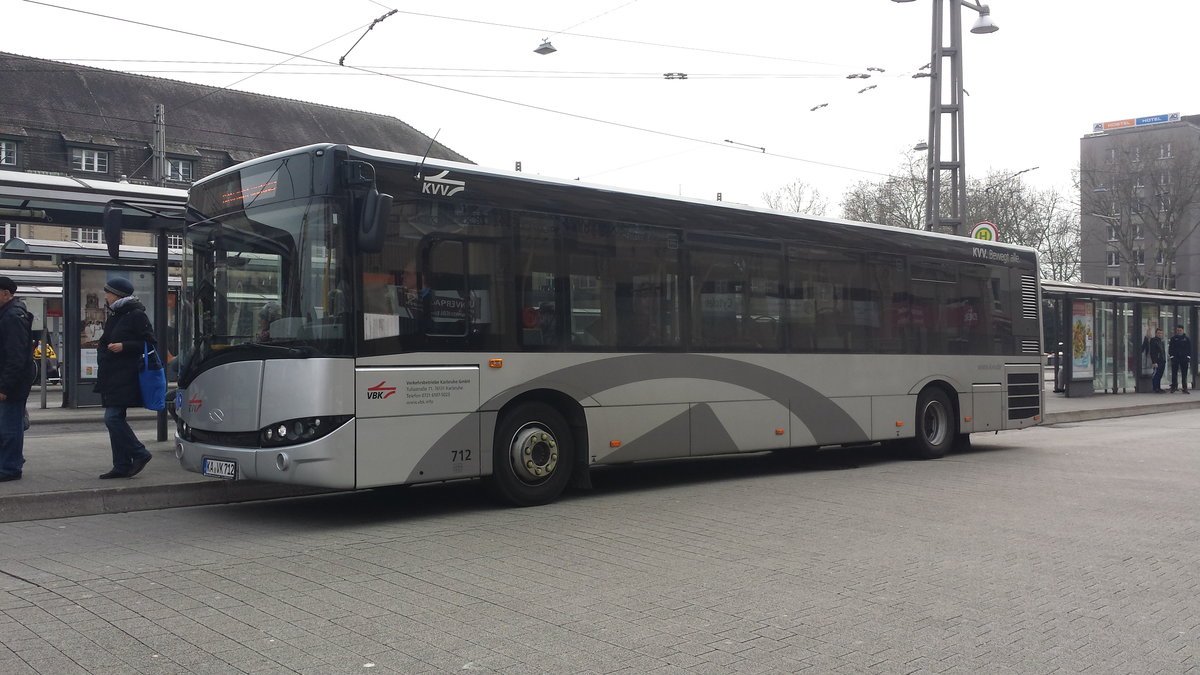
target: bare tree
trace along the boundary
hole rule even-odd
[[[1101,246],[1112,264],[1118,264],[1128,285],[1176,288],[1177,263],[1180,247],[1200,228],[1200,218],[1196,217],[1200,194],[1200,154],[1193,143],[1172,143],[1163,137],[1129,133],[1112,135],[1107,144],[1080,169],[1082,213],[1102,222],[1103,227],[1090,226],[1084,234],[1092,244]]]
[[[914,151],[910,151],[904,155],[904,160],[891,177],[881,181],[860,181],[843,194],[841,205],[843,218],[911,229],[923,229],[925,222],[926,187],[925,156]]]
[[[1038,190],[1027,185],[1019,178],[1022,171],[1015,174],[1008,172],[993,172],[981,180],[970,180],[968,192],[967,223],[987,221],[997,225],[1001,241],[1027,246],[1039,251],[1043,276],[1064,281],[1079,280],[1080,247],[1078,210],[1069,198],[1055,189]]]
[[[1038,250],[1044,276],[1061,280],[1078,280],[1080,271],[1079,212],[1070,199],[1057,190],[1036,190],[1025,184],[1019,177],[1023,172],[1000,171],[968,182],[968,203],[964,228],[985,220],[997,224],[1002,241],[1028,246]],[[844,218],[922,230],[926,223],[926,156],[911,150],[891,177],[880,181],[860,181],[844,194],[841,203]],[[951,192],[947,188],[942,194],[948,201]]]
[[[828,201],[818,189],[800,180],[797,180],[770,193],[763,193],[762,198],[768,207],[775,210],[804,213],[819,216],[825,215],[828,205]]]

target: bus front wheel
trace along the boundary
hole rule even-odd
[[[955,442],[958,432],[953,406],[945,393],[939,389],[932,388],[922,391],[918,399],[916,419],[916,435],[912,442],[912,452],[918,459],[936,459],[944,457]]]
[[[497,429],[494,445],[492,487],[497,496],[508,503],[519,506],[532,506],[551,502],[561,494],[569,481],[574,460],[574,450],[570,429],[562,415],[550,405],[539,402],[527,402],[519,405],[505,415]]]

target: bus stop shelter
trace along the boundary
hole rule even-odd
[[[0,257],[48,260],[62,270],[66,367],[63,371],[63,406],[99,405],[99,399],[91,390],[95,372],[88,374],[86,322],[103,317],[102,296],[103,279],[118,275],[129,276],[139,294],[153,296],[144,299],[161,342],[169,338],[168,278],[170,263],[179,261],[179,252],[169,252],[166,234],[182,234],[186,190],[19,172],[0,172],[0,216],[9,221],[97,229],[105,232],[105,244],[13,238],[0,249]],[[157,247],[122,246],[122,231],[141,231],[157,233]],[[158,440],[166,440],[166,412],[158,418]],[[98,293],[94,303],[89,293]]]
[[[1182,326],[1194,345],[1186,381],[1193,384],[1196,372],[1197,321],[1200,310],[1200,293],[1041,280],[1044,342],[1049,364],[1055,367],[1055,391],[1073,397],[1104,393],[1150,392],[1153,367],[1145,347],[1157,328],[1163,329],[1166,339],[1173,334],[1175,326]],[[1170,382],[1169,366],[1163,382]]]

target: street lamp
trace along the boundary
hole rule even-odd
[[[925,230],[944,231],[959,235],[966,213],[965,140],[963,122],[964,92],[962,78],[962,29],[961,8],[965,6],[977,12],[980,16],[971,29],[971,33],[991,33],[999,29],[991,19],[989,6],[962,0],[933,0],[932,43],[932,58],[930,64],[930,117],[928,141],[926,212]],[[941,200],[943,174],[945,174],[950,192],[948,201],[949,213],[943,216]],[[949,155],[944,157],[943,116],[949,116],[948,124]],[[945,46],[945,10],[948,2],[949,8],[949,46]],[[949,79],[944,82],[942,76],[947,59],[949,62]],[[910,2],[913,0],[892,0],[896,2]],[[942,100],[948,95],[949,101]]]

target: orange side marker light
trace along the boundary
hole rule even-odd
[[[503,368],[503,358],[490,358],[488,364],[490,368]]]

